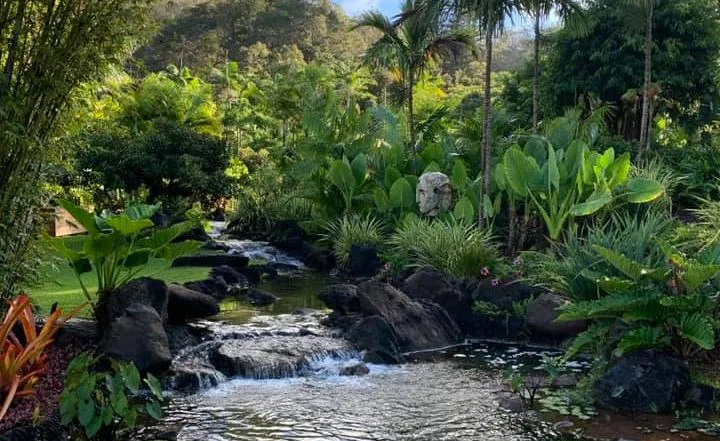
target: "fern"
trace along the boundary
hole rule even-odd
[[[714,348],[715,344],[715,331],[712,322],[704,315],[697,313],[691,314],[683,314],[681,318],[677,329],[678,335],[687,340],[706,350],[710,350]]]
[[[685,272],[681,277],[685,289],[685,293],[690,294],[694,293],[699,288],[707,283],[720,272],[720,265],[711,265],[689,264]]]
[[[565,358],[570,359],[582,354],[589,353],[596,353],[598,348],[603,347],[610,331],[610,325],[613,321],[599,321],[594,323],[586,330],[581,333],[574,339],[572,343],[565,352]]]
[[[640,281],[644,277],[652,274],[655,271],[647,269],[639,263],[632,260],[621,254],[598,245],[593,246],[593,250],[603,258],[608,263],[624,274],[632,280],[636,282]]]
[[[631,330],[625,333],[619,343],[614,353],[618,357],[625,353],[644,348],[661,347],[670,345],[670,338],[662,327],[643,326],[639,328]]]
[[[562,311],[558,318],[559,321],[569,321],[604,318],[617,318],[623,316],[626,312],[636,310],[637,308],[645,306],[652,301],[652,295],[639,294],[633,293],[620,293],[606,296],[598,300],[592,301],[580,302],[566,306]]]

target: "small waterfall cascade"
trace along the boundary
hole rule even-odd
[[[168,385],[178,392],[192,393],[216,386],[232,378],[241,378],[261,380],[287,378],[315,375],[339,375],[347,367],[360,363],[360,353],[349,346],[346,341],[321,325],[322,313],[286,314],[276,316],[259,316],[251,318],[247,324],[236,325],[213,322],[201,322],[197,326],[202,327],[207,336],[199,345],[187,348],[180,352],[173,361]]]

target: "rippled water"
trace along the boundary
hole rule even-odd
[[[285,440],[479,440],[548,440],[553,438],[539,429],[539,424],[528,421],[526,416],[511,413],[500,408],[494,394],[499,388],[497,377],[486,370],[463,367],[452,361],[412,364],[397,367],[371,366],[370,374],[362,377],[316,376],[278,380],[235,380],[200,394],[175,400],[165,420],[165,426],[181,425],[178,438],[182,441],[204,440],[209,441],[249,440],[256,441]]]

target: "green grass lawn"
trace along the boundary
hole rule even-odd
[[[75,274],[69,267],[61,266],[54,268],[50,265],[45,265],[42,271],[42,278],[44,282],[37,286],[26,289],[35,305],[40,308],[41,313],[47,312],[53,303],[57,302],[64,311],[69,311],[77,305],[86,301]],[[149,276],[163,280],[169,283],[173,282],[182,283],[206,278],[210,269],[206,267],[183,267],[169,268],[167,261],[155,260],[148,265],[139,276]],[[90,292],[94,293],[98,287],[94,272],[82,275],[83,282]]]
[[[66,263],[56,259],[55,264],[48,262],[41,267],[41,282],[37,285],[26,289],[34,304],[38,307],[41,314],[48,312],[53,303],[57,303],[65,312],[86,301],[81,289],[80,284],[74,273]],[[150,262],[137,277],[148,276],[164,280],[168,283],[182,283],[206,278],[210,269],[206,267],[181,267],[171,268],[167,261],[157,259]],[[89,291],[94,294],[97,288],[97,282],[95,272],[90,272],[82,276],[83,282]],[[207,254],[209,252],[200,249],[199,253]],[[83,315],[89,315],[89,307]]]

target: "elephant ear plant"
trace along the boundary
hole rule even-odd
[[[551,239],[556,241],[572,218],[592,215],[615,202],[646,203],[661,197],[665,190],[660,183],[645,178],[630,178],[631,163],[629,153],[616,157],[613,148],[606,149],[602,154],[593,151],[581,140],[575,139],[564,149],[556,149],[548,139],[540,136],[533,136],[528,139],[524,146],[514,145],[505,152],[502,165],[498,170],[504,174],[503,179],[512,196],[531,200],[547,227]]]
[[[173,242],[180,236],[191,229],[194,224],[190,221],[176,224],[166,229],[154,229],[154,224],[150,218],[156,208],[147,206],[132,207],[120,214],[107,214],[97,216],[65,200],[60,200],[60,205],[67,210],[78,223],[87,230],[87,234],[76,238],[50,238],[49,243],[70,265],[77,277],[84,294],[88,301],[95,305],[98,299],[89,291],[82,279],[83,274],[94,271],[97,278],[97,294],[101,296],[108,293],[136,277],[152,259],[161,259],[171,262],[178,257],[192,252],[200,247],[203,243],[196,241]]]

